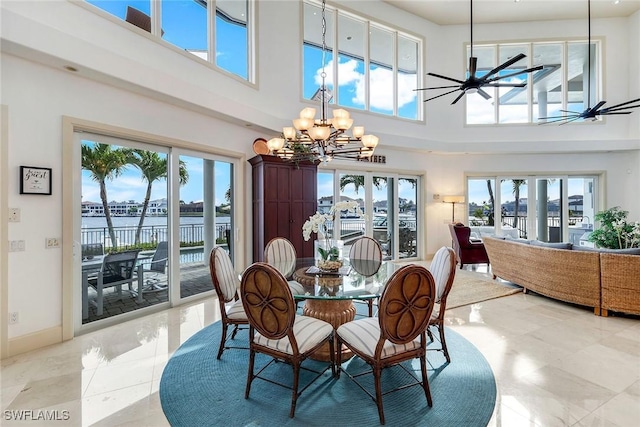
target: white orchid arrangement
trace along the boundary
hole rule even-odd
[[[304,224],[302,228],[304,241],[308,241],[311,237],[311,233],[317,233],[319,239],[324,239],[326,242],[326,248],[319,248],[319,252],[324,260],[336,260],[339,254],[337,248],[330,245],[330,235],[328,226],[328,222],[334,223],[337,215],[343,212],[351,212],[359,218],[365,217],[357,201],[341,201],[333,205],[328,213],[324,214],[317,212],[308,219]]]

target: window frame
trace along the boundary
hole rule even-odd
[[[421,87],[423,82],[423,69],[425,38],[378,20],[373,20],[364,15],[352,12],[344,8],[327,5],[324,13],[332,15],[333,28],[327,28],[327,34],[332,30],[331,37],[333,42],[326,50],[327,54],[333,58],[332,67],[327,73],[336,76],[335,81],[327,82],[333,93],[332,105],[351,110],[371,113],[385,117],[416,122],[424,122],[424,107],[416,93],[414,98],[416,114],[414,119],[399,115],[399,81],[398,74],[403,70],[399,70],[399,37],[416,42],[416,88]],[[367,34],[364,40],[364,56],[358,60],[362,60],[364,71],[362,75],[364,91],[362,108],[338,103],[340,89],[339,84],[338,63],[341,56],[353,57],[353,54],[340,50],[338,40],[340,29],[338,24],[340,15],[363,23]],[[392,82],[393,104],[391,113],[387,114],[371,109],[370,67],[374,65],[380,67],[380,63],[371,59],[371,44],[370,31],[372,27],[391,32],[393,36],[392,45],[393,61],[390,65],[392,72]],[[314,0],[304,0],[302,4],[300,21],[301,29],[301,60],[300,64],[301,82],[301,99],[305,102],[314,103],[312,99],[305,97],[305,71],[305,49],[312,48],[321,49],[313,43],[305,41],[305,4],[320,8],[321,2]]]
[[[473,45],[474,51],[478,48],[494,48],[494,66],[499,65],[500,47],[523,46],[527,52],[527,68],[535,66],[533,54],[537,46],[556,44],[562,46],[560,70],[561,80],[560,85],[561,99],[560,110],[569,110],[569,96],[570,88],[568,72],[569,54],[569,45],[586,44],[589,40],[582,38],[571,38],[560,40],[555,39],[543,40],[518,40],[506,42],[487,42]],[[527,99],[527,121],[517,122],[501,122],[500,109],[501,104],[493,101],[493,121],[489,123],[469,123],[469,116],[470,111],[468,98],[465,99],[464,114],[464,126],[518,126],[545,123],[532,120],[538,115],[534,113],[534,108],[538,108],[539,101],[534,103],[534,83],[531,79],[535,73],[527,73],[526,93]],[[595,56],[592,60],[593,64],[591,79],[592,90],[591,99],[602,99],[602,81],[604,73],[602,59],[605,47],[603,38],[591,38],[591,43],[594,47]],[[467,67],[469,60],[468,53],[471,43],[464,43],[463,47],[464,73],[466,79]],[[587,96],[584,92],[583,99],[590,107],[593,101],[586,100]],[[570,124],[580,124],[593,121],[578,120]],[[596,122],[600,122],[604,119],[600,117]],[[575,110],[581,107],[570,107]],[[498,95],[491,94],[494,98]]]

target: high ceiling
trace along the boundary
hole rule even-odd
[[[473,23],[487,23],[576,19],[587,19],[588,0],[474,0],[473,5]],[[470,0],[382,0],[387,3],[440,25],[463,24],[469,24]],[[591,0],[591,14],[593,18],[627,17],[640,9],[640,0]]]

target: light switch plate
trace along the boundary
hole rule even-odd
[[[20,222],[20,208],[9,208],[8,217],[8,222]]]
[[[60,243],[61,239],[59,238],[46,238],[45,241],[45,248],[49,249],[52,248],[59,248],[61,244]]]

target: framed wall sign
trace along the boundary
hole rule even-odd
[[[51,179],[52,169],[48,168],[25,166],[20,166],[20,194],[27,194],[50,195],[52,194],[51,185]]]

